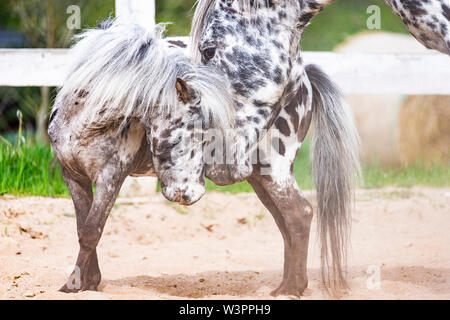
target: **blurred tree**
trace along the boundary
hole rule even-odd
[[[20,111],[23,116],[23,126],[26,131],[32,131],[36,121],[36,116],[37,108],[41,99],[40,88],[32,87],[22,87],[18,88],[8,87],[0,87],[0,133],[6,131],[14,132],[18,125],[17,111]]]
[[[10,29],[26,33],[26,47],[56,48],[69,46],[72,32],[66,27],[67,9],[68,5],[78,5],[81,10],[81,27],[95,26],[97,22],[114,14],[114,0],[0,0],[0,29]],[[303,50],[331,50],[338,44],[345,40],[348,36],[367,29],[366,22],[368,16],[366,12],[367,8],[370,4],[376,4],[381,7],[382,17],[382,31],[407,32],[399,18],[393,14],[391,9],[387,7],[383,0],[346,0],[336,2],[315,18],[304,34],[302,41]],[[7,96],[19,99],[20,108],[24,114],[24,120],[31,121],[35,115],[38,134],[45,142],[46,138],[46,132],[47,115],[52,95],[49,89],[25,88],[10,89],[17,90],[17,94],[0,95],[0,112],[4,111],[1,117],[10,116],[14,118],[15,112],[7,111],[12,105],[11,99],[5,100]],[[188,35],[190,28],[195,0],[156,0],[156,14],[157,22],[174,22],[168,28],[168,35]],[[5,123],[4,119],[0,119],[0,130],[14,127]],[[8,102],[3,103],[2,99]]]
[[[19,24],[19,19],[17,16],[11,15],[11,2],[13,1],[7,0],[3,0],[1,1],[0,2],[0,30],[7,29],[15,29],[20,23]]]
[[[187,36],[189,33],[192,19],[194,11],[192,9],[196,1],[194,0],[156,0],[156,18],[157,22],[170,22],[174,23],[167,27],[167,34],[171,36]]]
[[[8,6],[3,3],[4,9],[8,10],[17,16],[20,20],[19,30],[25,33],[26,37],[26,46],[36,48],[64,48],[70,45],[70,39],[77,30],[68,28],[66,23],[69,16],[67,9],[70,5],[75,5],[79,6],[81,15],[81,21],[83,25],[93,25],[102,18],[106,18],[114,12],[114,0],[95,1],[83,0],[16,0],[7,2]],[[50,108],[51,92],[50,87],[42,87],[40,90],[41,102],[34,101],[34,105],[30,108],[35,110],[36,120],[36,132],[37,140],[43,143],[47,143],[48,139],[46,131],[48,114]]]

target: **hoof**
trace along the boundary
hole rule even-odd
[[[80,289],[70,288],[66,285],[68,284],[64,284],[59,290],[60,292],[67,293],[77,293],[82,290]]]
[[[83,285],[79,288],[78,288],[74,286],[68,286],[67,283],[62,286],[59,290],[60,292],[69,293],[77,293],[81,291],[98,291],[99,280],[94,282]]]
[[[307,287],[307,282],[305,285],[297,286],[293,285],[289,285],[282,283],[277,289],[271,292],[271,295],[275,297],[280,296],[294,296],[300,298],[303,294],[305,290]]]
[[[81,290],[83,291],[99,291],[98,289],[98,285],[91,285],[88,287]]]

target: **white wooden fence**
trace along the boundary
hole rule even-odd
[[[415,54],[367,54],[320,52],[305,52],[305,63],[314,63],[319,65],[338,83],[345,93],[372,94],[450,94],[450,57],[437,53]],[[67,68],[70,63],[70,51],[66,49],[2,49],[0,53],[0,86],[60,86],[65,76]],[[154,0],[116,0],[116,14],[147,27],[154,25],[155,17],[155,6]]]

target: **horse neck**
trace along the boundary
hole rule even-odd
[[[298,24],[299,22],[298,28],[303,29],[309,24],[311,20],[327,6],[331,4],[337,0],[307,0],[305,1],[300,1],[300,6],[298,20]]]
[[[267,106],[267,115],[260,121],[254,121],[253,116],[259,114],[264,107],[254,102],[258,100],[257,96],[249,99],[245,99],[245,103],[240,99],[238,99],[236,111],[237,125],[238,129],[245,131],[247,136],[251,137],[248,142],[250,143],[256,143],[259,141],[251,141],[258,138],[253,136],[255,132],[260,137],[264,136],[264,131],[269,129],[278,117],[284,107],[291,103],[292,99],[296,98],[296,94],[302,85],[305,72],[302,53],[299,46],[291,58],[290,72],[289,77],[285,80],[282,94],[276,102]]]
[[[395,0],[385,0],[385,1],[393,10],[396,14],[399,14],[400,12],[399,1]]]

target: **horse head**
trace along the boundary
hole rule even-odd
[[[205,132],[210,129],[225,129],[233,126],[233,114],[232,101],[225,89],[226,85],[216,71],[207,67],[195,67],[190,64],[177,64],[179,74],[174,85],[178,102],[177,106],[169,111],[163,107],[156,108],[149,122],[147,133],[152,155],[153,165],[159,177],[163,194],[168,200],[187,205],[194,203],[200,199],[205,192],[205,161],[204,152],[207,142],[205,138]]]

